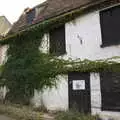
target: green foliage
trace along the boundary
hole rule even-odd
[[[115,72],[120,72],[120,63],[115,61],[113,61],[113,58],[109,58],[111,59],[99,60],[94,61],[88,60],[86,59],[82,61],[79,59],[76,61],[71,61],[67,62],[65,69],[62,71],[67,72],[73,71],[84,72],[104,72],[102,71],[108,72],[112,72],[110,71]],[[119,58],[120,58],[120,57],[116,57]]]
[[[55,120],[97,120],[98,117],[96,116],[86,115],[81,113],[77,111],[67,111],[65,112],[58,112],[58,113],[55,118]]]
[[[4,85],[6,85],[10,91],[9,92],[6,99],[10,100],[11,102],[20,103],[25,103],[25,104],[29,103],[29,98],[33,96],[34,92],[34,89],[44,90],[43,89],[48,87],[51,88],[51,87],[56,85],[56,74],[58,74],[58,71],[60,67],[61,67],[59,63],[62,60],[57,61],[53,61],[54,58],[47,54],[43,54],[43,53],[38,50],[40,49],[38,49],[41,43],[41,39],[37,40],[29,40],[29,41],[17,38],[19,39],[19,41],[17,40],[10,44],[7,53],[8,59],[4,66],[4,68],[2,72],[2,77],[4,80]]]

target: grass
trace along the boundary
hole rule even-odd
[[[87,115],[80,113],[76,110],[67,111],[63,112],[59,111],[60,112],[56,112],[53,114],[53,118],[51,119],[43,117],[46,114],[42,114],[44,113],[38,111],[34,111],[34,109],[30,107],[26,106],[15,105],[11,104],[13,105],[7,104],[0,104],[0,114],[2,114],[8,116],[17,120],[54,120],[52,119],[57,120],[97,120],[98,116],[92,116],[89,114]],[[49,116],[49,113],[48,114]]]
[[[42,120],[42,113],[40,112],[36,112],[31,109],[31,108],[23,106],[12,105],[8,105],[0,104],[0,114],[8,115],[9,116],[15,119],[20,120]]]
[[[88,115],[83,114],[78,112],[79,111],[67,111],[65,112],[58,112],[55,118],[55,120],[97,120],[98,118],[98,116],[92,116],[88,114]]]

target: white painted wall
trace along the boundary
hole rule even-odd
[[[99,11],[95,11],[97,12],[88,13],[90,14],[83,15],[71,22],[67,23],[66,24],[66,38],[67,52],[67,56],[73,58],[73,59],[80,58],[83,60],[84,59],[94,60],[99,59],[110,58],[114,56],[120,56],[120,45],[113,46],[102,48],[99,46],[102,44],[101,31],[100,24]],[[81,43],[82,40],[82,45]]]
[[[3,45],[5,46],[0,46],[0,65],[3,65],[7,60],[7,54],[6,56],[8,47],[7,45]],[[2,102],[5,98],[6,94],[8,91],[8,90],[5,86],[1,86],[3,87],[0,87],[0,99]]]
[[[33,99],[32,98],[32,103],[37,107],[41,106],[42,104],[49,110],[67,110],[68,108],[68,77],[66,76],[59,76],[58,78],[59,80],[57,84],[57,88],[48,89],[43,92],[43,93],[36,91],[35,90],[35,95]]]
[[[91,108],[92,114],[95,114],[100,112],[101,110],[101,95],[100,80],[99,73],[91,73],[90,75],[90,79],[91,93]]]
[[[39,91],[35,90],[35,95],[33,99],[32,98],[32,102],[35,106],[36,107],[41,107],[39,106],[43,105],[49,110],[67,110],[68,108],[68,103],[69,105],[68,100],[69,102],[68,97],[68,77],[67,75],[65,76],[59,76],[59,80],[60,80],[58,83],[57,88],[48,89],[43,92],[44,93],[38,92]],[[108,120],[110,118],[115,118],[115,120],[119,120],[120,116],[120,113],[118,112],[106,111],[102,111],[101,108],[102,105],[101,100],[101,94],[100,81],[100,77],[99,73],[91,73],[90,76],[90,80],[91,96],[91,110],[93,115],[98,114],[103,118],[105,118],[105,120]]]
[[[7,20],[5,16],[0,16],[0,35],[4,36],[8,33],[12,26],[8,20]],[[7,59],[6,50],[7,52],[8,46],[6,45],[2,46],[0,46],[0,65],[4,64],[4,63]],[[0,100],[3,100],[5,97],[8,90],[7,89],[4,85],[3,87],[0,87]]]
[[[49,34],[47,33],[45,34],[44,34],[41,44],[39,48],[39,50],[43,52],[44,53],[49,53]]]
[[[106,120],[108,120],[110,118],[114,118],[114,120],[119,120],[120,118],[120,112],[105,111],[102,111],[101,108],[102,105],[101,100],[101,94],[100,81],[100,77],[99,73],[91,73],[90,77],[91,91],[91,110],[93,115],[98,114],[103,118]]]
[[[3,45],[5,46],[1,46],[0,49],[0,65],[5,63],[7,60],[7,53],[8,45]]]
[[[101,29],[100,24],[100,20],[99,11],[95,11],[95,12],[80,16],[80,17],[68,23],[66,23],[66,40],[67,50],[67,54],[65,57],[74,59],[81,58],[81,60],[87,59],[91,60],[102,59],[110,58],[116,56],[120,56],[120,45],[113,46],[102,48],[100,46],[102,43]],[[91,103],[92,109],[91,107],[92,114],[99,114],[105,118],[113,117],[117,120],[120,118],[120,112],[117,112],[101,111],[101,98],[100,81],[100,77],[98,73],[91,73],[90,79],[91,85]]]
[[[69,58],[75,59],[80,58],[81,58],[81,60],[87,59],[92,60],[110,58],[116,56],[120,56],[120,45],[113,46],[102,48],[99,46],[102,44],[101,31],[100,24],[99,11],[94,11],[96,12],[88,13],[90,14],[83,15],[74,20],[70,22],[66,23],[65,27],[66,35],[66,44],[67,54],[62,57],[66,59]],[[45,93],[40,94],[39,92],[35,92],[34,103],[36,103],[36,106],[39,106],[41,103],[41,97],[43,102],[44,100],[44,105],[50,110],[57,110],[64,109],[68,109],[68,85],[67,80],[68,82],[67,76],[66,78],[62,78],[58,84],[58,88],[57,89],[47,90],[43,92]],[[99,73],[91,73],[90,77],[91,91],[91,103],[92,109],[91,107],[92,114],[99,114],[107,118],[111,117],[111,116],[116,118],[116,120],[120,117],[120,113],[115,112],[101,111],[101,97],[100,82],[100,78]],[[50,40],[48,39],[47,39],[48,41]]]

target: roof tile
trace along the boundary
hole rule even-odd
[[[98,1],[94,0],[47,0],[47,1],[39,5],[38,5],[35,7],[33,8],[37,8],[35,9],[43,7],[43,9],[41,9],[35,18],[33,22],[30,23],[34,24],[40,22],[46,19],[48,19],[52,17],[54,17],[67,12],[81,7],[87,5],[91,3],[106,1],[108,0],[96,0]],[[24,29],[25,28],[29,25],[31,24],[28,24],[26,18],[27,18],[27,14],[29,14],[28,12],[26,13],[24,12],[20,17],[18,21],[14,24],[12,30],[11,28],[11,32],[17,32]],[[31,10],[30,11],[31,13]]]

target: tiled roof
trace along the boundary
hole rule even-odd
[[[54,17],[67,12],[70,11],[74,10],[75,9],[80,8],[84,6],[84,7],[88,5],[93,4],[97,2],[101,3],[105,1],[110,1],[108,0],[47,0],[47,1],[35,7],[34,9],[37,9],[35,10],[42,8],[41,10],[36,11],[37,13],[38,14],[34,16],[36,17],[34,18],[32,23],[34,24],[42,21],[46,19],[48,19],[52,17]],[[28,17],[26,17],[28,13],[26,15],[25,11],[20,17],[18,21],[14,24],[12,29],[11,32],[16,32],[20,30],[24,29],[29,25],[31,24],[28,24],[26,18]]]
[[[12,28],[9,33],[10,34],[17,32],[24,29],[29,25],[31,24],[27,23],[27,14],[29,14],[30,13],[32,9],[36,9],[41,7],[42,5],[46,5],[46,2],[45,2],[41,4],[36,6],[37,7],[35,7],[31,9],[28,8],[24,10],[24,11],[20,17],[19,17],[18,21],[13,24]],[[38,16],[41,12],[38,11],[40,13],[36,13],[39,14],[36,16],[35,17],[36,20]],[[37,12],[37,11],[36,11],[36,12]]]
[[[22,27],[27,25],[26,18],[26,14],[22,14],[19,18],[18,21],[13,24],[12,28],[9,32],[8,34],[9,34],[19,31]]]
[[[75,9],[83,6],[93,2],[96,2],[96,0],[52,0],[48,0],[47,2],[47,6],[43,13],[41,15],[40,13],[37,19],[38,22],[42,20],[47,19],[51,17],[53,17],[61,14]],[[103,1],[101,0],[97,0],[98,1]],[[39,19],[40,16],[41,19]]]

